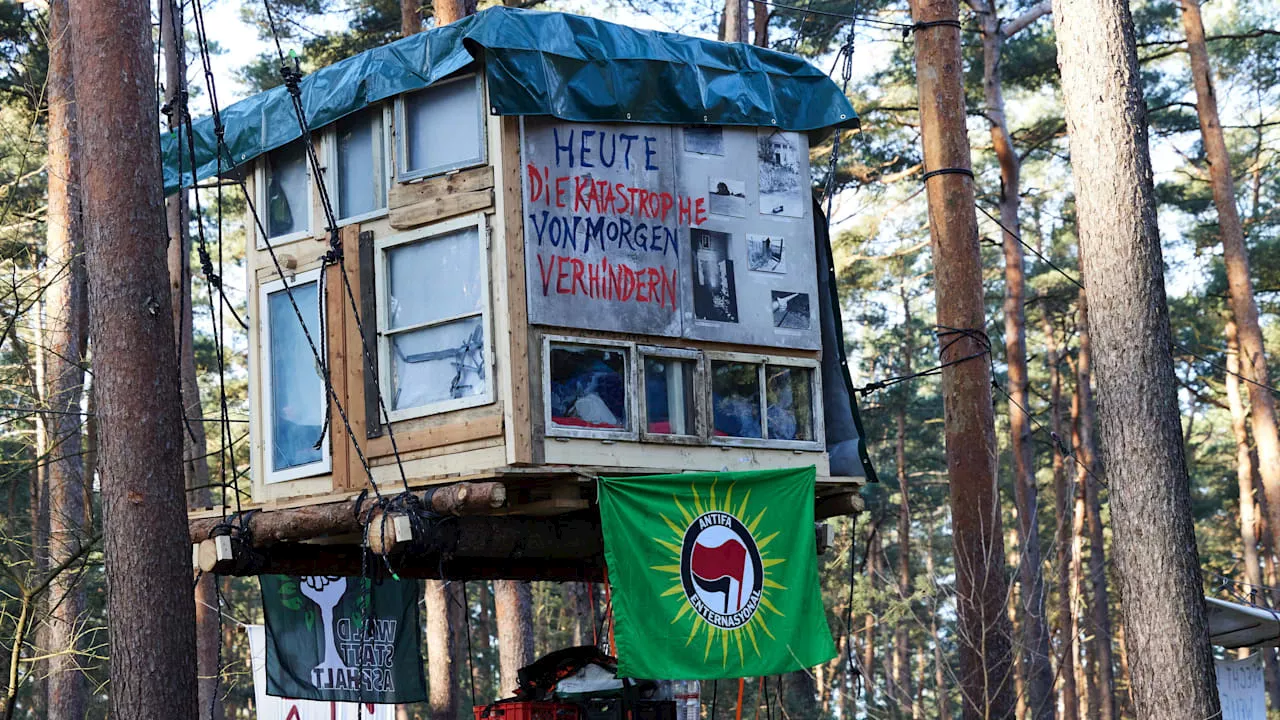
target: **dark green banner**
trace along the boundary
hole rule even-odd
[[[698,473],[600,479],[599,498],[609,577],[613,589],[619,676],[636,678],[699,679],[767,676],[809,667],[831,660],[836,653],[824,611],[817,572],[814,521],[815,468],[744,472]]]
[[[359,577],[262,575],[260,581],[265,620],[267,687],[268,695],[315,700],[381,703],[410,703],[423,701],[427,697],[420,654],[418,604],[422,592],[418,581],[388,580],[374,582]]]

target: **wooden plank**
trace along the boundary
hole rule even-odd
[[[503,433],[503,419],[501,415],[493,414],[468,420],[396,433],[396,447],[402,455],[413,451],[459,444],[468,441],[499,436]],[[368,446],[371,457],[379,457],[393,454],[389,436],[370,440]]]
[[[475,450],[480,450],[504,445],[503,438],[499,435],[493,437],[485,438],[432,448],[421,448],[408,451],[401,449],[400,454],[402,462],[406,462],[419,459],[464,453]],[[392,455],[386,455],[370,459],[370,464],[375,467],[394,465],[396,458]],[[410,478],[411,483],[422,478]],[[397,435],[397,445],[399,442],[399,435]]]
[[[500,145],[500,165],[502,184],[500,224],[501,242],[494,246],[503,248],[505,275],[506,316],[509,329],[508,336],[510,364],[510,378],[504,389],[503,406],[507,422],[508,462],[514,464],[534,462],[532,434],[530,366],[529,361],[529,333],[524,265],[524,242],[521,179],[519,119],[514,117],[502,117],[501,121]]]
[[[397,183],[391,188],[389,195],[389,209],[393,211],[405,207],[413,205],[422,201],[449,195],[476,191],[495,187],[493,166],[485,166],[464,170],[407,184]]]
[[[346,385],[346,408],[351,425],[354,443],[367,453],[366,424],[366,412],[363,350],[360,329],[345,288],[340,288],[342,292],[342,303],[345,333],[343,339],[347,355],[345,379]],[[348,281],[351,285],[352,294],[358,299],[360,295],[360,226],[351,225],[342,229],[343,261]],[[343,475],[345,482],[338,488],[354,490],[367,486],[367,478],[358,453],[349,446]],[[370,320],[363,326],[366,333],[375,332]]]
[[[394,229],[409,229],[447,218],[489,208],[493,205],[493,189],[484,189],[470,192],[455,193],[426,198],[414,204],[390,210],[389,223]]]
[[[350,437],[345,428],[339,406],[349,414],[350,405],[347,395],[347,357],[344,303],[341,269],[335,264],[323,270],[326,274],[324,279],[326,323],[325,328],[328,369],[334,397],[330,400],[330,449],[332,465],[332,486],[335,490],[347,487],[348,466],[350,451]]]

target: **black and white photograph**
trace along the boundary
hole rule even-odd
[[[710,213],[723,216],[746,217],[746,204],[745,182],[723,178],[712,177],[708,180],[708,208]]]
[[[748,254],[748,266],[749,270],[781,274],[786,273],[786,267],[784,251],[784,238],[779,236],[747,234]]]
[[[684,150],[689,153],[719,156],[724,156],[724,141],[722,128],[707,126],[695,126],[693,127],[685,127],[683,131],[684,141]]]
[[[807,293],[780,291],[775,290],[771,292],[771,299],[774,327],[781,328],[807,330],[810,326],[810,299]]]
[[[762,128],[757,134],[759,186],[759,205],[761,214],[774,216],[803,217],[804,201],[800,176],[801,161],[799,136],[795,133]]]
[[[738,323],[738,312],[733,262],[729,259],[730,233],[695,228],[689,232],[694,249],[692,254],[693,300],[695,319],[729,323]]]

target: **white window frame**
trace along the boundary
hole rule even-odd
[[[470,73],[454,78],[450,78],[415,91],[397,96],[395,100],[395,181],[401,183],[463,169],[485,165],[488,160],[486,109],[485,89],[481,73]],[[451,83],[468,81],[475,83],[478,95],[477,112],[477,122],[479,129],[480,157],[476,159],[411,171],[407,170],[407,126],[405,108],[405,96],[418,92],[435,89]]]
[[[365,213],[346,218],[342,217],[341,201],[338,189],[338,145],[337,138],[338,124],[341,120],[333,122],[324,133],[322,142],[324,166],[322,170],[322,176],[334,210],[337,226],[342,227],[388,216],[391,190],[394,184],[394,163],[392,157],[394,153],[392,118],[394,114],[390,103],[381,103],[383,177],[384,183],[384,203],[381,207]]]
[[[258,250],[265,250],[268,246],[268,234],[270,230],[269,210],[267,200],[266,164],[268,152],[255,163],[254,185],[257,214],[261,222],[261,228],[255,228],[256,244]],[[318,221],[315,210],[316,179],[313,175],[309,154],[304,152],[304,163],[307,179],[307,208],[306,215],[309,226],[304,230],[270,238],[269,241],[272,248],[285,244],[313,237]],[[269,152],[274,152],[294,142],[306,143],[305,135]]]
[[[825,435],[821,394],[820,363],[812,359],[732,352],[708,352],[704,353],[706,360],[704,399],[707,436],[711,445],[820,451],[825,449]],[[752,364],[757,366],[761,428],[761,438],[745,438],[715,435],[714,421],[714,361]],[[801,441],[770,439],[768,433],[767,375],[769,366],[779,366],[810,369],[812,426],[814,441]]]
[[[271,318],[268,299],[270,295],[313,282],[317,283],[319,289],[320,270],[316,269],[261,284],[259,291],[259,311],[263,319],[259,325],[259,354],[262,360],[260,376],[263,414],[263,443],[264,485],[328,474],[332,469],[332,456],[330,450],[331,431],[325,433],[321,450],[322,456],[318,461],[277,471],[273,469],[274,413],[272,403],[272,371],[270,333]],[[322,411],[328,412],[330,399],[322,390]],[[313,338],[318,344],[319,338]]]
[[[825,450],[824,410],[822,400],[822,391],[820,363],[815,360],[801,358],[771,357],[766,360],[762,388],[763,403],[762,412],[765,439],[769,447],[773,447],[804,450]],[[770,367],[780,367],[804,369],[809,370],[811,399],[810,400],[811,424],[813,440],[785,440],[768,438],[768,389],[767,382]]]
[[[693,445],[706,444],[708,429],[706,418],[704,393],[700,391],[707,383],[707,367],[703,352],[699,350],[642,345],[637,347],[636,369],[638,380],[636,393],[638,406],[637,423],[641,441],[648,442]],[[648,432],[647,380],[644,362],[649,357],[689,361],[693,363],[693,407],[691,411],[694,432],[686,434]]]
[[[635,441],[639,439],[638,428],[641,422],[636,397],[639,393],[636,344],[629,342],[559,335],[544,335],[542,339],[541,377],[544,435],[548,437],[580,438],[615,441]],[[626,366],[624,382],[628,393],[626,400],[627,428],[619,430],[559,426],[553,422],[550,404],[551,390],[550,358],[552,344],[604,347],[623,351]]]
[[[484,366],[486,373],[485,391],[475,395],[447,400],[410,408],[392,409],[393,399],[389,396],[385,398],[389,421],[394,422],[494,403],[495,398],[494,343],[492,328],[492,297],[489,268],[489,232],[484,212],[480,212],[410,230],[406,232],[375,240],[375,279],[379,364],[379,387],[386,393],[394,392],[391,340],[393,336],[440,325],[475,316],[475,312],[394,329],[390,329],[388,251],[393,248],[470,228],[476,228],[483,299],[479,313],[484,333]]]

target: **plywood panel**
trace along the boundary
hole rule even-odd
[[[446,424],[406,431],[395,431],[396,447],[402,455],[420,449],[441,447],[479,439],[502,436],[503,418],[501,414],[491,412],[490,414]],[[384,436],[369,441],[369,452],[376,457],[392,455],[391,437]]]

